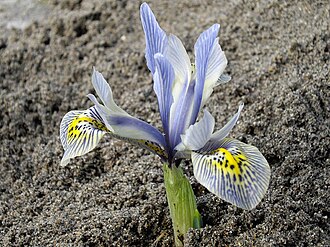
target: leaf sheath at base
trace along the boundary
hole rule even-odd
[[[184,236],[189,229],[190,228],[197,228],[197,229],[201,227],[201,217],[197,209],[196,201],[191,185],[180,167],[173,166],[172,168],[168,168],[168,163],[163,165],[164,174],[164,178],[167,198],[170,210],[170,213],[174,230],[175,242],[175,246],[183,246],[183,242]]]

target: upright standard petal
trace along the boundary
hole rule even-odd
[[[99,113],[94,106],[85,111],[71,111],[66,114],[62,120],[60,127],[60,136],[63,147],[65,151],[64,155],[61,161],[61,166],[64,166],[68,164],[71,158],[85,154],[95,148],[105,133],[110,133],[110,129],[107,129]]]
[[[208,144],[202,149],[192,153],[192,159],[194,174],[197,180],[210,191],[224,200],[244,209],[253,209],[261,200],[264,196],[268,187],[271,173],[268,163],[264,157],[256,147],[249,145],[233,139],[226,139]]]
[[[218,42],[217,36],[219,31],[220,26],[219,24],[215,24],[200,35],[194,47],[195,51],[196,80],[194,106],[193,119],[196,119],[201,107],[202,107],[210,96],[213,91],[213,87],[217,84],[217,82],[224,70],[227,64],[227,60]]]
[[[155,64],[154,55],[158,53],[163,54],[165,49],[167,45],[167,38],[166,34],[160,27],[152,11],[147,3],[143,3],[140,8],[140,15],[143,28],[145,34],[146,44],[146,55],[145,55],[147,62],[147,66],[153,75],[155,71]]]
[[[177,99],[177,101],[174,100],[174,102],[171,107],[170,114],[170,129],[169,140],[170,148],[173,152],[173,156],[176,152],[174,149],[181,141],[181,134],[184,134],[185,130],[190,126],[191,122],[190,122],[192,111],[193,98],[194,92],[194,85],[186,81],[187,87],[185,90],[182,90]]]
[[[219,44],[219,38],[216,38],[214,42],[208,59],[206,72],[204,86],[202,101],[202,106],[204,105],[212,93],[213,92],[213,88],[218,84],[218,79],[222,77],[221,76],[227,65],[227,60],[224,53],[221,48]]]
[[[193,102],[194,86],[195,81],[191,81],[191,74],[192,70],[190,61],[187,53],[180,39],[173,35],[169,35],[168,40],[168,45],[165,51],[164,57],[169,61],[173,68],[175,76],[172,88],[173,102],[171,106],[170,112],[169,127],[169,137],[170,148],[173,150],[180,141],[180,135],[188,128],[190,124],[191,115]]]
[[[168,60],[161,54],[155,54],[156,68],[155,72],[153,76],[154,82],[154,90],[156,94],[158,101],[160,113],[164,131],[165,133],[165,137],[168,138],[169,132],[169,123],[170,109],[173,102],[172,90],[172,86],[174,81],[175,74],[172,66]]]
[[[173,95],[174,101],[176,101],[182,90],[186,90],[187,86],[186,81],[190,82],[191,78],[192,69],[190,60],[188,55],[180,39],[171,33],[168,37],[168,45],[165,52],[164,56],[168,59],[172,66],[174,70],[175,74],[175,81],[173,87]]]
[[[228,135],[235,125],[239,118],[241,112],[244,106],[244,105],[242,102],[239,107],[238,112],[232,117],[230,121],[228,121],[226,125],[218,131],[217,131],[214,133],[212,135],[210,139],[212,141],[219,141],[223,139],[228,136]]]
[[[206,110],[204,110],[204,115],[202,119],[198,122],[193,125],[191,125],[181,137],[182,142],[176,147],[176,150],[180,151],[189,150],[199,150],[205,146],[205,145],[209,140],[213,132],[214,127],[215,123],[213,116]]]
[[[110,86],[104,78],[102,74],[99,72],[93,67],[92,82],[92,83],[97,94],[103,103],[111,112],[116,113],[124,114],[128,115],[128,113],[127,113],[122,109],[114,102],[113,97],[112,91]]]

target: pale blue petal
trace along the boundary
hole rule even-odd
[[[110,112],[103,106],[99,104],[99,103],[93,95],[89,94],[88,96],[94,103],[96,108],[100,114],[106,125],[112,127],[113,133],[119,137],[128,138],[126,139],[145,140],[150,141],[158,144],[163,147],[166,147],[165,139],[162,133],[157,129],[151,125],[143,121],[133,117],[127,114],[114,113]]]
[[[102,74],[97,71],[96,71],[95,67],[93,67],[92,82],[92,83],[97,94],[100,98],[104,105],[108,107],[113,103],[112,95],[112,91],[109,85],[106,81],[102,75]]]
[[[210,113],[206,110],[204,110],[204,115],[202,119],[198,122],[193,125],[192,125],[186,130],[185,134],[181,136],[182,143],[177,146],[176,150],[180,151],[187,150],[193,150],[195,151],[200,149],[204,147],[205,145],[209,140],[213,132],[215,122],[214,119]]]
[[[104,114],[100,114],[101,117],[103,121],[107,128],[113,132],[114,131],[113,129],[107,122],[103,116],[106,114],[104,113],[108,114],[113,114],[115,113],[108,108],[100,104],[96,98],[93,94],[88,94],[87,97],[94,103],[97,108],[99,112],[103,113]]]
[[[194,174],[198,182],[204,186],[210,191],[222,199],[235,205],[241,208],[250,210],[257,206],[264,196],[267,190],[269,183],[271,171],[267,161],[257,148],[233,139],[223,139],[203,148],[203,149],[192,153],[192,159]]]
[[[109,110],[98,102],[94,95],[90,94],[89,93],[88,97],[94,104],[106,126],[112,130],[111,135],[116,138],[120,139],[135,145],[145,148],[154,153],[160,156],[163,160],[167,160],[167,153],[165,150],[167,147],[163,134],[157,129],[151,125],[143,121],[133,117],[126,113],[124,114],[109,111]]]
[[[147,65],[150,71],[154,74],[155,70],[155,64],[154,55],[157,53],[161,53],[163,54],[165,49],[167,45],[167,38],[166,34],[160,27],[153,13],[147,3],[143,3],[140,8],[140,15],[143,28],[145,34],[146,42],[146,54],[145,56],[147,61]]]
[[[218,79],[222,73],[227,63],[227,61],[224,55],[218,42],[217,36],[219,31],[220,26],[219,24],[215,24],[200,35],[194,47],[195,51],[196,80],[193,119],[196,119],[200,109],[207,99],[211,94],[216,83]]]
[[[97,94],[105,106],[112,112],[117,112],[123,114],[127,114],[124,110],[117,106],[113,99],[113,96],[112,91],[110,86],[104,78],[102,74],[97,71],[93,67],[92,81],[94,88],[95,89]]]
[[[213,88],[218,84],[218,80],[223,72],[227,64],[227,60],[224,53],[221,49],[220,45],[219,44],[219,38],[216,38],[210,51],[207,63],[206,73],[205,77],[203,94],[201,107],[204,105],[212,93],[213,92]],[[196,62],[196,70],[199,70],[198,65]]]
[[[215,86],[216,86],[227,83],[228,82],[231,80],[231,76],[226,74],[221,74],[221,76],[219,77]]]
[[[165,51],[164,56],[168,59],[172,66],[174,70],[175,74],[175,81],[173,87],[173,97],[174,101],[181,100],[177,98],[181,94],[182,90],[186,90],[187,86],[186,81],[190,82],[192,69],[191,68],[191,63],[188,55],[182,43],[179,38],[174,35],[170,34],[168,37],[168,45]]]
[[[121,139],[133,144],[146,148],[151,151],[160,156],[161,158],[165,159],[167,158],[167,154],[165,150],[167,146],[166,145],[165,139],[162,133],[157,129],[151,125],[143,121],[136,118],[130,116],[110,115],[105,115],[104,117],[114,130],[114,137]]]
[[[174,70],[175,76],[172,88],[173,102],[171,106],[170,113],[169,127],[170,131],[169,137],[169,141],[172,151],[181,140],[180,135],[188,128],[191,123],[191,117],[193,101],[194,87],[194,81],[191,82],[191,64],[189,58],[185,49],[181,41],[174,35],[170,35],[168,38],[168,45],[165,51],[164,55],[168,60],[171,64]]]
[[[154,81],[154,90],[157,96],[159,107],[160,113],[165,134],[167,139],[169,132],[169,124],[170,108],[173,102],[172,91],[172,87],[174,80],[174,71],[172,66],[169,62],[163,55],[159,53],[155,55],[156,69],[153,77]]]
[[[170,136],[169,134],[170,140],[170,146],[172,150],[181,142],[181,134],[183,134],[186,129],[190,126],[191,122],[190,122],[192,111],[193,98],[194,92],[194,84],[192,83],[189,84],[187,80],[188,90],[182,90],[179,96],[177,102],[172,103],[170,114]]]
[[[112,112],[116,112],[122,114],[128,114],[115,103],[113,99],[111,87],[110,86],[101,73],[97,71],[93,68],[92,82],[95,90],[97,94],[103,103],[108,109],[108,110]]]
[[[232,130],[239,118],[241,112],[244,106],[244,105],[242,102],[239,107],[238,111],[224,127],[218,131],[211,135],[211,141],[219,141],[223,139],[228,136],[229,132]]]
[[[151,125],[139,119],[129,116],[111,116],[109,115],[104,117],[110,125],[114,130],[114,134],[118,135],[122,137],[134,139],[148,140],[159,144],[164,147],[166,146],[163,134],[157,129]]]

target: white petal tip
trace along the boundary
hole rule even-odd
[[[68,163],[69,165],[70,159],[62,158],[61,162],[60,163],[61,168],[62,167],[66,167],[67,165]]]
[[[239,106],[239,111],[238,109],[239,112],[242,111],[242,110],[244,106],[244,102],[241,102]]]

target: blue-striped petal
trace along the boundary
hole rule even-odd
[[[173,35],[168,35],[168,45],[165,51],[164,55],[168,60],[171,64],[174,70],[175,76],[172,88],[173,102],[171,106],[170,112],[169,127],[169,140],[170,148],[174,151],[175,146],[179,144],[180,140],[180,135],[188,128],[191,123],[191,118],[194,94],[194,86],[195,82],[191,80],[192,69],[190,61],[186,51],[180,39]]]
[[[117,106],[118,105],[114,102],[113,97],[112,91],[110,86],[104,78],[102,74],[100,72],[96,71],[95,67],[93,67],[92,82],[92,83],[97,94],[103,103],[107,108],[110,111],[114,113],[114,112],[122,114],[129,114],[124,111],[124,110]]]
[[[188,85],[185,83],[191,81],[191,76],[192,72],[191,63],[188,55],[180,39],[171,33],[168,37],[168,45],[165,51],[164,55],[168,60],[171,64],[174,70],[175,74],[175,79],[173,87],[173,92],[172,90],[174,102],[181,100],[179,96],[183,90],[187,90]]]
[[[147,65],[150,71],[154,74],[155,70],[155,64],[154,55],[158,53],[163,54],[165,49],[167,45],[167,38],[166,34],[160,27],[153,13],[147,3],[143,3],[140,8],[140,15],[143,28],[145,34],[146,44],[146,51],[145,49],[146,54],[145,56],[147,61]]]
[[[196,119],[201,108],[212,93],[213,89],[224,70],[227,64],[227,60],[218,42],[217,36],[220,28],[220,24],[215,24],[200,35],[194,47],[195,51],[196,80],[194,106],[193,119]]]
[[[158,101],[160,114],[166,138],[168,138],[169,130],[169,126],[170,108],[173,102],[172,90],[172,86],[174,81],[174,71],[172,66],[168,60],[161,54],[155,54],[156,68],[155,72],[153,76],[154,82],[154,90],[156,94]]]
[[[250,210],[257,206],[264,196],[268,187],[271,173],[268,163],[264,157],[256,147],[249,145],[233,139],[225,139],[204,147],[201,151],[192,152],[192,159],[194,174],[198,182],[200,183],[210,191],[222,199],[235,205],[241,208]]]
[[[101,117],[95,107],[92,107],[87,110],[83,111],[71,111],[67,113],[64,117],[61,122],[60,129],[60,138],[65,152],[61,161],[61,166],[64,166],[68,164],[71,158],[85,154],[95,148],[105,133],[110,133],[110,129],[107,129]]]
[[[213,143],[220,141],[227,137],[230,132],[235,125],[239,118],[241,112],[243,108],[244,104],[242,103],[239,107],[238,112],[228,121],[224,127],[212,134],[214,127],[214,119],[212,115],[206,110],[204,111],[204,115],[202,119],[189,127],[186,131],[185,134],[181,135],[182,142],[175,149],[179,151],[188,150],[195,151],[200,149],[204,147],[208,142]]]
[[[210,51],[207,63],[205,79],[204,84],[204,88],[203,93],[202,102],[201,106],[203,106],[206,102],[212,93],[213,92],[213,88],[217,85],[220,78],[225,78],[221,76],[227,65],[227,60],[224,53],[221,48],[219,44],[219,38],[216,38]],[[196,64],[197,68],[195,69],[199,69],[197,61],[196,60]]]
[[[219,141],[223,139],[228,136],[228,135],[235,125],[239,118],[241,112],[244,106],[244,105],[242,102],[239,107],[238,112],[232,117],[230,121],[228,121],[224,127],[212,134],[211,138],[209,139],[212,141]]]
[[[176,147],[176,150],[180,151],[191,150],[199,150],[205,146],[205,145],[210,139],[214,129],[215,122],[213,116],[206,110],[204,110],[204,115],[202,119],[198,122],[193,125],[191,125],[181,137],[182,142]]]
[[[228,82],[231,80],[231,76],[227,74],[221,74],[217,81],[215,85],[216,86],[227,83]]]
[[[92,78],[95,89],[102,101],[106,105],[101,105],[93,94],[87,95],[94,104],[102,119],[107,128],[111,130],[117,136],[129,139],[144,140],[156,143],[161,146],[165,148],[166,146],[165,139],[162,133],[154,127],[143,121],[138,119],[131,116],[114,102],[111,87],[104,78],[98,71],[94,70]]]
[[[147,123],[143,121],[126,114],[120,114],[112,113],[104,106],[99,104],[94,95],[89,94],[88,96],[95,104],[96,109],[99,111],[102,118],[106,126],[110,126],[112,131],[112,136],[138,146],[145,148],[154,153],[158,155],[165,161],[168,157],[166,149],[166,144],[164,136],[155,128]]]
[[[188,86],[186,90],[182,90],[179,96],[178,96],[180,100],[178,100],[172,104],[170,112],[170,129],[169,140],[171,149],[174,151],[174,149],[181,141],[181,136],[190,125],[191,123],[190,121],[191,117],[193,100],[194,90],[194,84],[192,84],[187,81]]]

